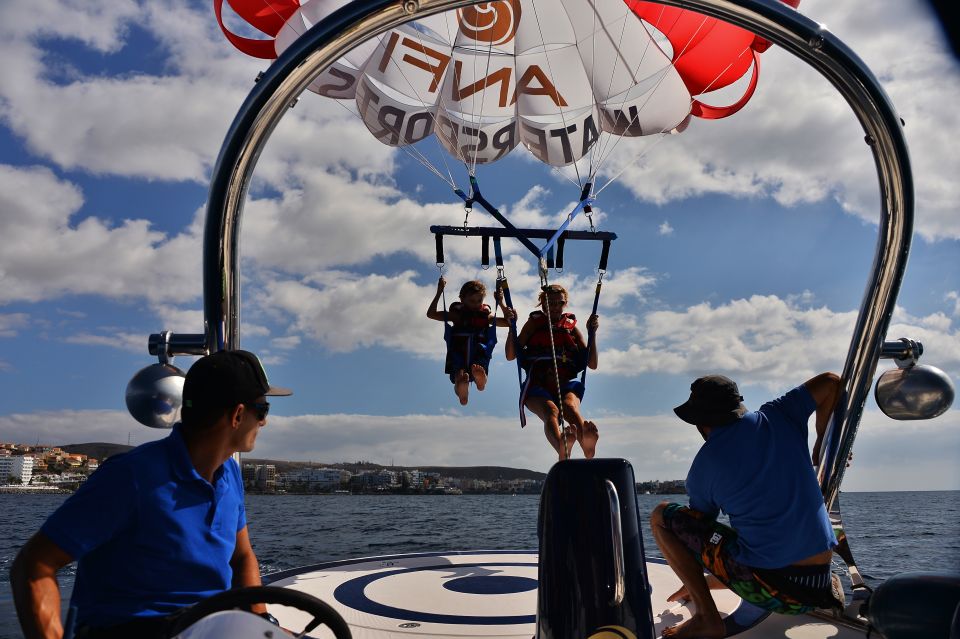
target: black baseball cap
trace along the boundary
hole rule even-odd
[[[729,378],[722,375],[709,375],[697,379],[691,385],[691,394],[687,401],[674,409],[675,414],[684,421],[693,425],[712,427],[726,425],[741,418],[747,411],[736,383]]]
[[[251,352],[243,350],[224,350],[201,358],[194,363],[187,372],[183,388],[182,416],[187,419],[192,411],[205,412],[212,409],[227,408],[243,403],[252,401],[261,396],[288,396],[293,394],[290,389],[271,386],[259,358]]]

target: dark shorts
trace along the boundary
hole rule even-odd
[[[565,396],[568,393],[572,393],[582,400],[585,393],[585,387],[580,381],[575,379],[561,384],[561,394]],[[557,398],[551,390],[535,385],[531,383],[527,389],[525,398],[536,397],[541,397],[556,402]]]
[[[731,528],[715,521],[704,514],[673,502],[663,510],[664,525],[695,555],[702,566],[744,600],[765,610],[782,614],[801,614],[817,608],[825,608],[838,604],[830,587],[808,588],[796,582],[808,579],[819,579],[822,575],[828,585],[833,583],[829,574],[830,566],[791,566],[772,570],[755,568],[741,564],[729,555],[737,540],[737,533]]]
[[[467,359],[464,352],[460,352],[448,351],[445,366],[445,372],[448,373],[451,382],[456,383],[456,377],[461,370],[465,370],[473,382],[473,375],[471,369],[473,364],[477,364],[481,366],[485,372],[489,373],[489,369],[490,357],[484,349],[480,348],[476,348],[470,362],[471,366],[468,366]]]

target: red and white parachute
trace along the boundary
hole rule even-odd
[[[316,78],[309,88],[324,97],[354,101],[366,126],[381,142],[393,146],[411,145],[433,134],[450,154],[471,165],[499,160],[520,143],[541,161],[554,166],[570,165],[589,153],[602,132],[616,136],[640,136],[681,130],[691,115],[714,118],[728,116],[746,103],[756,84],[758,53],[769,46],[751,33],[691,12],[633,0],[497,0],[413,21],[359,46]],[[217,18],[228,39],[247,55],[273,59],[315,23],[345,3],[339,0],[228,0],[231,8],[252,26],[273,38],[261,40],[242,37],[226,28],[222,16],[222,0],[214,0]],[[724,108],[706,107],[695,96],[733,83],[751,68],[755,68],[746,94],[737,104]],[[795,6],[800,0],[783,0]]]

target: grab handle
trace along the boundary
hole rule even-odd
[[[607,478],[605,482],[610,512],[610,520],[613,567],[613,579],[611,605],[618,606],[622,603],[625,595],[625,567],[623,545],[623,537],[620,513],[620,504],[617,490],[613,482]]]

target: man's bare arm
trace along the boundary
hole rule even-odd
[[[56,574],[59,569],[70,563],[74,559],[42,533],[38,532],[21,548],[11,567],[10,578],[17,614],[25,639],[62,639],[64,631],[61,618],[61,596]]]
[[[809,380],[804,384],[813,397],[816,407],[816,430],[817,436],[812,453],[812,460],[815,465],[819,463],[820,457],[820,452],[826,428],[840,398],[843,386],[839,376],[831,372],[825,372]]]
[[[237,533],[236,546],[230,564],[233,571],[232,587],[237,588],[252,586],[258,586],[262,584],[258,561],[251,545],[248,530],[246,526]],[[251,607],[252,612],[259,614],[266,611],[266,606],[262,604],[256,604]]]

